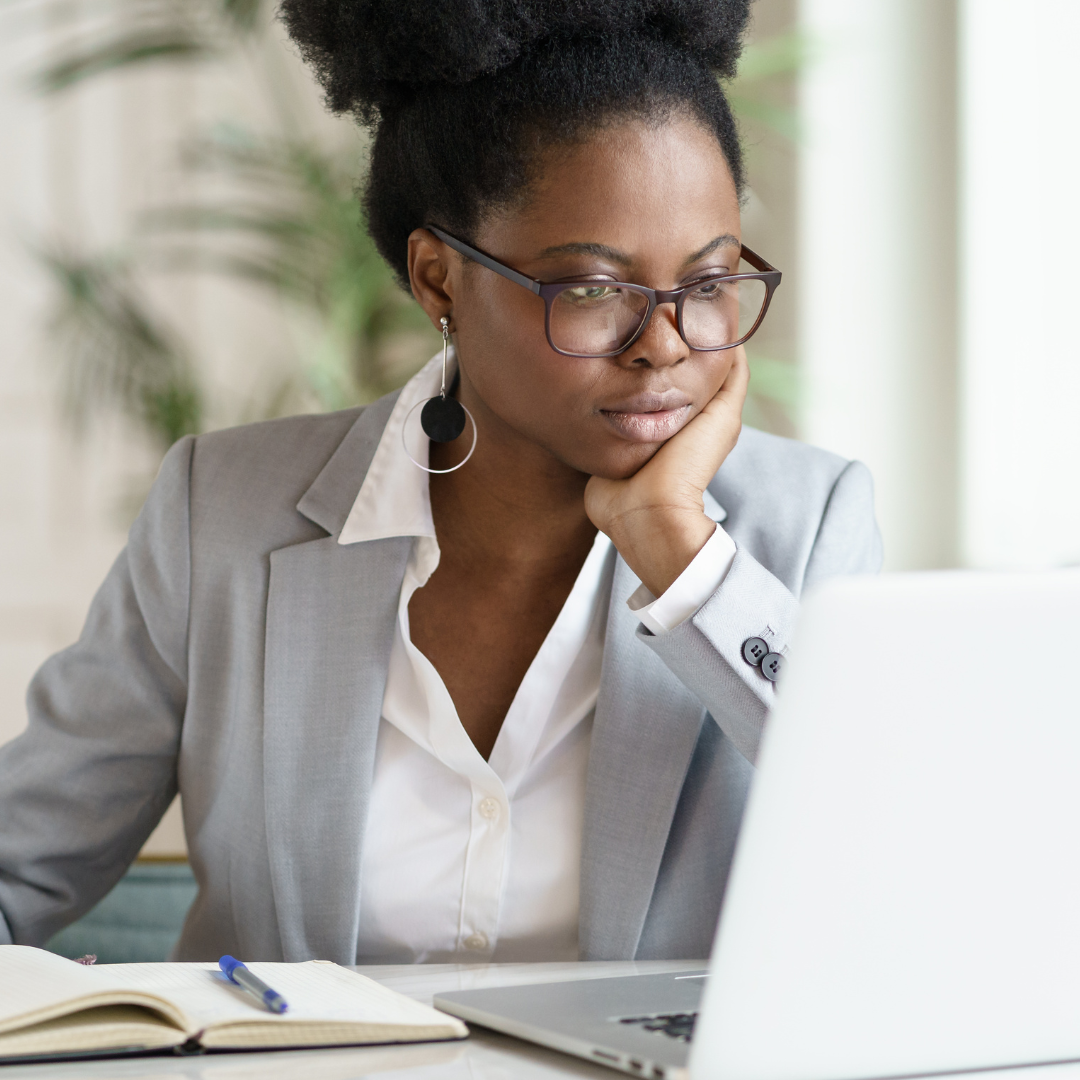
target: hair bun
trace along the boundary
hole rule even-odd
[[[325,88],[329,107],[337,112],[354,111],[368,120],[410,91],[440,83],[461,85],[511,64],[530,47],[550,39],[637,32],[666,40],[692,53],[723,76],[733,76],[751,0],[392,0],[282,0],[280,12],[289,33]]]

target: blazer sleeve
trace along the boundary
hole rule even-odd
[[[177,759],[186,698],[190,558],[188,497],[193,438],[187,437],[171,449],[123,550],[95,597],[78,643],[50,658],[33,678],[27,697],[29,720],[27,730],[0,750],[0,939],[38,946],[94,905],[118,881],[170,804],[177,790]]]
[[[764,638],[775,652],[783,652],[789,643],[800,605],[794,593],[741,546],[721,586],[694,615],[665,635],[653,635],[642,625],[636,633],[699,698],[735,746],[751,763],[755,760],[766,716],[774,702],[775,686],[742,658],[742,644],[750,637]],[[850,462],[841,473],[830,491],[803,575],[803,587],[842,574],[876,573],[882,565],[882,542],[874,519],[872,482],[869,471],[860,462]]]

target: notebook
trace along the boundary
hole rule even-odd
[[[249,969],[284,996],[290,1007],[284,1015],[274,1015],[234,984],[213,963],[152,963],[86,966],[42,950],[23,946],[0,946],[0,1059],[47,1056],[129,1053],[175,1048],[189,1051],[312,1047],[458,1039],[468,1036],[464,1023],[331,962],[251,963]]]

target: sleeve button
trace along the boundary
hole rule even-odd
[[[770,652],[764,658],[761,665],[762,672],[768,680],[775,683],[779,678],[782,672],[784,664],[784,659],[781,654]]]
[[[762,638],[756,637],[752,637],[744,642],[742,648],[742,654],[745,661],[752,666],[759,667],[763,660],[769,653],[769,649],[767,644]]]

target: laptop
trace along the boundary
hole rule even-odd
[[[835,580],[807,596],[766,735],[707,970],[457,992],[436,996],[436,1006],[465,1020],[657,1080],[862,1080],[1080,1060],[1080,630],[1080,571],[1037,574],[925,573]]]

